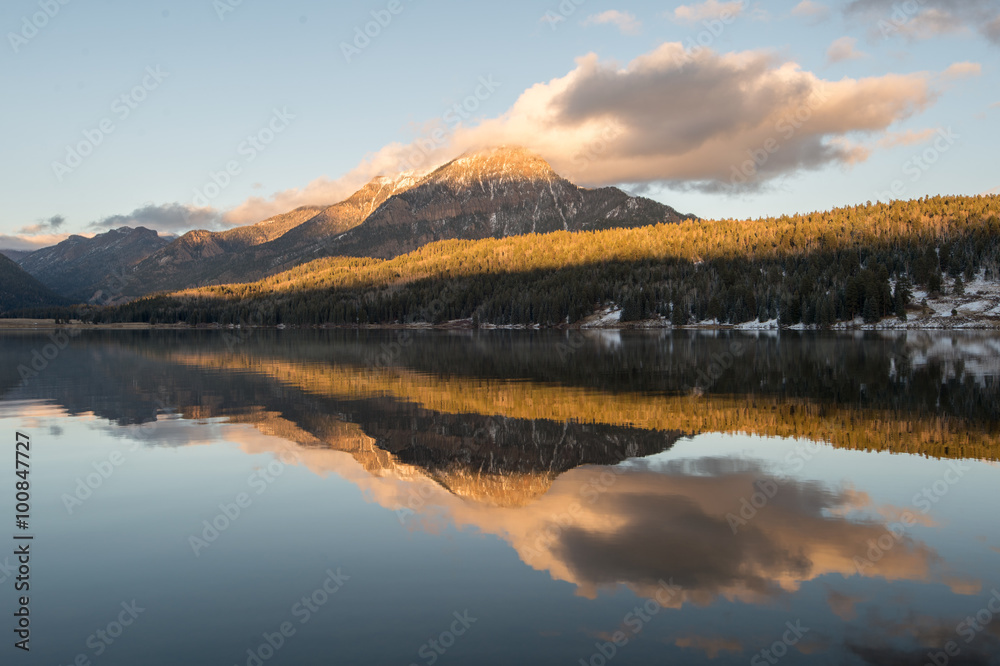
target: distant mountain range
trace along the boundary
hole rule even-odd
[[[202,231],[191,232],[157,251],[136,266],[126,290],[127,295],[135,297],[158,291],[169,291],[197,286],[253,281],[333,253],[332,239],[359,225],[393,195],[412,185],[412,177],[406,175],[391,179],[378,177],[345,201],[328,207],[303,207],[250,226],[215,233]]]
[[[560,177],[541,157],[517,147],[503,147],[465,155],[428,173],[406,173],[374,179],[348,199],[335,205],[303,207],[258,223],[221,232],[193,231],[171,241],[148,229],[123,227],[91,238],[73,236],[57,245],[24,255],[14,253],[21,267],[55,292],[75,302],[118,302],[160,291],[171,291],[201,286],[255,281],[321,257],[338,256],[392,258],[433,242],[448,239],[479,239],[565,230],[582,231],[676,222],[690,218],[665,205],[612,188],[583,189]]]
[[[4,255],[0,253],[0,313],[18,309],[54,305],[62,305],[68,302],[56,294],[21,268],[13,261]]]
[[[43,284],[66,298],[79,303],[96,301],[104,304],[121,300],[123,289],[135,264],[170,242],[151,229],[122,227],[90,238],[74,235],[54,246],[35,251],[19,260],[20,266]]]
[[[0,255],[5,256],[15,262],[18,262],[25,257],[33,252],[32,250],[22,250],[2,249],[0,251]]]

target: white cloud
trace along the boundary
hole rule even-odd
[[[33,224],[24,226],[12,235],[0,235],[0,248],[14,250],[25,250],[32,251],[56,244],[68,238],[70,234],[58,232],[65,224],[65,218],[59,214],[46,219],[40,220]]]
[[[852,0],[844,7],[845,14],[869,24],[872,36],[886,38],[900,36],[915,40],[923,40],[945,35],[978,32],[995,45],[1000,46],[1000,0],[923,0],[919,2],[901,3],[896,0]]]
[[[91,228],[102,230],[114,229],[122,227],[144,227],[160,231],[181,232],[193,229],[213,230],[222,228],[222,217],[219,212],[209,208],[195,208],[180,204],[150,205],[135,210],[128,214],[111,216],[90,224]]]
[[[606,24],[615,25],[622,33],[631,35],[638,34],[641,30],[642,25],[632,13],[610,10],[599,14],[589,16],[584,20],[583,25],[602,25]]]
[[[32,225],[26,226],[18,230],[17,234],[29,237],[51,235],[63,226],[65,222],[65,218],[60,215],[56,215],[48,219],[42,220]]]
[[[332,205],[344,200],[376,176],[395,173],[401,163],[411,155],[424,153],[408,145],[394,143],[386,146],[377,153],[368,156],[357,166],[348,173],[338,178],[323,176],[312,181],[302,188],[293,188],[278,192],[268,197],[251,197],[235,208],[225,213],[223,219],[226,225],[238,225],[251,224],[308,205]],[[441,155],[444,150],[438,149],[432,154]]]
[[[721,2],[717,0],[707,0],[699,4],[683,5],[676,8],[673,14],[674,20],[680,23],[692,24],[702,21],[709,21],[719,19],[727,19],[741,15],[748,5],[747,0],[739,0],[728,2]]]
[[[857,39],[847,36],[834,40],[827,52],[827,59],[829,63],[835,63],[863,58],[868,55],[856,49]]]
[[[215,231],[230,228],[231,224],[224,220],[222,212],[209,208],[195,208],[187,205],[174,203],[161,205],[150,204],[134,210],[130,213],[109,216],[88,225],[89,232],[76,234],[87,238],[111,229],[125,227],[143,227],[159,231],[161,236],[180,233],[195,229]],[[47,220],[22,228],[14,235],[0,235],[0,249],[35,250],[58,244],[73,234],[56,232],[65,225],[65,218],[57,215]],[[279,212],[289,212],[290,208]],[[277,200],[275,205],[282,205]]]
[[[823,20],[829,17],[830,9],[827,5],[811,0],[803,0],[792,9],[791,14],[797,17],[810,18],[819,21]]]
[[[901,146],[910,146],[925,143],[938,134],[939,130],[931,128],[921,130],[910,130],[903,132],[887,132],[878,142],[878,146],[885,149]]]
[[[501,116],[455,130],[450,144],[425,154],[416,144],[393,143],[366,157],[356,168],[339,179],[318,179],[304,188],[280,192],[269,199],[253,198],[227,216],[229,222],[256,221],[304,204],[332,203],[345,197],[376,175],[394,173],[401,162],[432,167],[465,151],[501,145],[522,145],[549,160],[557,171],[574,182],[589,185],[657,183],[672,186],[719,190],[727,188],[735,169],[769,145],[775,150],[754,167],[753,185],[802,170],[853,164],[866,158],[870,149],[846,141],[848,136],[884,134],[897,122],[917,114],[936,100],[932,74],[922,73],[827,81],[764,50],[721,54],[706,48],[689,54],[680,43],[666,43],[625,65],[601,61],[594,53],[578,59],[576,67],[565,76],[532,86]],[[592,146],[602,146],[597,159],[590,159]]]
[[[959,62],[951,65],[941,74],[944,79],[955,80],[977,76],[981,75],[982,71],[982,67],[980,63],[966,62]]]
[[[9,250],[28,251],[33,251],[58,244],[70,236],[70,234],[58,234],[30,235],[28,234],[0,235],[0,248]],[[93,234],[80,234],[89,236]]]
[[[929,39],[937,36],[960,33],[965,31],[966,27],[959,18],[949,11],[935,8],[929,8],[913,16],[911,20],[899,24],[898,29],[901,34],[914,39]]]
[[[454,146],[459,151],[503,144],[521,144],[539,153],[571,180],[588,184],[635,183],[696,184],[710,189],[728,183],[734,167],[746,161],[749,153],[773,142],[780,147],[755,169],[760,180],[799,170],[861,160],[859,148],[832,140],[852,133],[880,133],[931,104],[935,98],[926,74],[888,75],[876,78],[826,81],[790,62],[778,62],[770,52],[756,51],[719,55],[706,48],[684,59],[682,44],[665,44],[624,66],[602,62],[592,54],[578,60],[577,67],[566,76],[530,88],[505,115],[456,132]],[[609,145],[599,160],[579,159],[584,147],[604,142]]]
[[[1000,45],[1000,13],[997,16],[985,24],[982,29],[983,33],[989,40],[995,44]]]

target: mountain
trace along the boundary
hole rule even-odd
[[[438,324],[450,327],[509,326],[649,327],[734,326],[739,328],[830,327],[843,322],[850,327],[907,328],[1000,328],[1000,196],[990,197],[942,197],[845,207],[827,212],[751,220],[701,220],[584,232],[561,231],[496,238],[439,241],[391,259],[326,257],[256,282],[187,290],[102,311],[103,321],[206,324],[361,325]]]
[[[75,302],[115,303],[159,291],[175,291],[195,287],[256,281],[322,257],[337,256],[392,258],[436,241],[448,239],[474,240],[562,230],[581,231],[635,227],[687,219],[670,207],[645,198],[631,196],[616,188],[582,189],[559,176],[541,157],[519,147],[504,147],[466,154],[428,173],[410,172],[374,179],[346,200],[331,206],[305,206],[256,224],[220,232],[192,231],[176,239],[165,238],[150,229],[122,227],[91,238],[72,236],[59,244],[18,257],[19,265],[53,291]]]
[[[670,207],[648,199],[631,196],[616,188],[587,189],[578,187],[560,176],[538,155],[517,147],[502,147],[465,155],[433,171],[413,186],[389,199],[362,223],[335,240],[330,246],[330,255],[388,258],[404,254],[432,242],[449,239],[475,240],[563,230],[579,231],[637,227],[664,222],[678,222],[687,218]]]
[[[0,253],[15,262],[18,262],[25,257],[31,254],[34,250],[16,250],[0,249]]]
[[[305,207],[249,227],[218,233],[193,231],[156,252],[134,267],[124,295],[135,298],[155,291],[174,291],[194,287],[256,281],[317,259],[331,256],[394,257],[442,239],[472,240],[562,230],[580,231],[643,226],[687,219],[670,207],[645,198],[631,196],[616,188],[583,189],[560,177],[541,157],[519,147],[504,147],[465,155],[429,173],[405,172],[392,177],[377,177],[345,201],[326,207]]]
[[[194,284],[214,284],[228,280],[239,280],[246,271],[247,250],[275,239],[323,212],[325,207],[308,206],[300,208],[255,224],[219,232],[191,231],[158,249],[137,263],[130,272],[128,283],[122,291],[127,296],[136,296],[151,292],[182,287]]]
[[[420,176],[412,172],[406,172],[393,177],[377,177],[348,199],[327,209],[323,213],[292,230],[284,236],[261,248],[261,258],[270,258],[264,273],[256,277],[264,277],[315,259],[341,253],[338,240],[344,234],[364,223],[389,200],[405,193],[420,183]]]
[[[409,173],[392,178],[378,177],[348,199],[335,205],[302,207],[253,225],[216,233],[201,231],[190,232],[152,255],[135,267],[126,295],[140,296],[150,292],[183,289],[188,287],[251,281],[267,276],[329,254],[326,249],[332,239],[361,223],[389,197],[410,187],[416,180]]]
[[[0,253],[0,313],[23,308],[39,307],[53,305],[64,305],[65,301],[25,271],[9,258]]]
[[[19,261],[22,268],[56,293],[76,302],[94,301],[108,303],[119,299],[128,281],[131,267],[168,243],[167,239],[161,238],[155,231],[141,227],[136,228],[122,227],[90,238],[74,235],[56,245],[33,252]]]

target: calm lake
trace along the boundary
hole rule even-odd
[[[1000,664],[1000,336],[974,333],[504,332],[238,331],[94,331],[51,339],[47,333],[0,332],[0,435],[7,444],[0,460],[0,606],[6,619],[0,664],[100,665],[559,664]],[[30,523],[16,528],[16,440],[30,439]],[[21,595],[30,595],[30,654],[14,648]],[[18,591],[18,544],[30,543],[30,591]]]

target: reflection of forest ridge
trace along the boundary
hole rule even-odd
[[[348,452],[368,473],[381,477],[423,479],[460,497],[495,506],[520,506],[544,494],[558,475],[581,465],[612,465],[633,456],[648,456],[668,449],[681,434],[615,426],[443,413],[387,398],[304,392],[259,373],[240,371],[217,372],[210,368],[182,364],[140,348],[112,344],[67,347],[50,370],[4,394],[5,400],[42,399],[63,405],[68,414],[96,414],[123,426],[150,422],[161,412],[175,412],[188,420],[217,420],[254,426],[259,432],[295,442],[312,454],[334,451]],[[33,344],[28,338],[0,349],[2,356],[15,359],[29,354]],[[161,426],[150,444],[171,445],[175,434]],[[11,370],[17,363],[5,363],[2,367]]]
[[[659,396],[640,393],[614,393],[521,381],[421,374],[398,368],[384,369],[297,362],[236,353],[224,356],[191,351],[172,354],[173,362],[231,372],[254,372],[306,392],[346,400],[387,397],[441,413],[498,416],[509,418],[623,426],[663,432],[705,433],[709,432],[746,433],[764,436],[811,439],[850,449],[927,455],[945,458],[1000,459],[1000,435],[979,429],[960,418],[899,413],[761,396]]]
[[[977,422],[996,423],[1000,384],[988,378],[1000,376],[1000,335],[978,332],[878,332],[846,334],[709,331],[637,332],[602,331],[536,332],[405,332],[409,344],[399,345],[403,331],[288,331],[258,330],[232,332],[171,332],[108,336],[102,342],[120,344],[144,355],[192,350],[227,355],[233,351],[302,363],[399,367],[427,374],[530,380],[618,393],[636,392],[686,394],[695,386],[712,395],[756,395],[915,413],[934,412]]]
[[[17,384],[11,370],[39,343],[36,339],[5,340],[0,352],[0,380],[5,401],[26,400],[64,405],[66,414],[96,414],[122,425],[146,423],[167,411],[181,414],[162,428],[139,429],[149,444],[165,446],[207,441],[197,435],[220,427],[224,432],[213,440],[238,443],[246,453],[274,455],[322,475],[334,473],[356,485],[370,499],[415,527],[475,529],[507,541],[527,565],[574,586],[584,597],[624,585],[643,597],[655,595],[659,579],[672,579],[685,590],[675,603],[709,605],[721,599],[767,604],[825,576],[844,579],[856,576],[945,585],[958,595],[978,592],[978,582],[957,576],[955,565],[922,540],[920,529],[905,533],[875,566],[859,571],[856,563],[907,507],[876,505],[864,490],[780,476],[760,461],[733,458],[643,459],[670,448],[682,434],[741,431],[783,437],[808,437],[850,448],[871,448],[948,456],[997,457],[992,423],[947,412],[934,419],[885,408],[859,409],[854,403],[747,393],[684,396],[517,378],[501,372],[475,374],[421,372],[404,365],[378,371],[350,361],[351,352],[332,345],[298,350],[293,336],[274,346],[250,343],[227,352],[216,336],[164,345],[136,344],[144,338],[106,336],[70,345],[35,379]],[[778,488],[767,507],[734,534],[729,517],[765,481]],[[988,399],[989,388],[964,379],[966,396]]]
[[[56,400],[72,413],[91,411],[123,424],[148,422],[167,405],[188,415],[236,419],[249,412],[276,413],[328,446],[331,430],[352,422],[375,444],[366,466],[392,464],[417,465],[454,493],[501,505],[520,504],[543,492],[557,475],[583,464],[608,464],[665,450],[681,433],[740,432],[826,441],[840,447],[956,458],[998,459],[997,380],[985,370],[969,372],[973,361],[983,368],[994,358],[995,337],[970,335],[868,336],[793,336],[784,342],[744,336],[622,336],[587,338],[570,359],[559,358],[559,335],[417,335],[388,369],[376,370],[359,364],[394,338],[343,333],[257,331],[235,342],[217,333],[106,333],[78,338],[37,378],[21,383],[17,370],[44,336],[4,336],[0,385],[9,396]],[[699,396],[655,389],[684,376],[686,362],[702,368],[735,340],[744,346],[744,354]],[[784,369],[794,364],[809,369],[799,377]],[[629,381],[645,390],[622,390]]]

